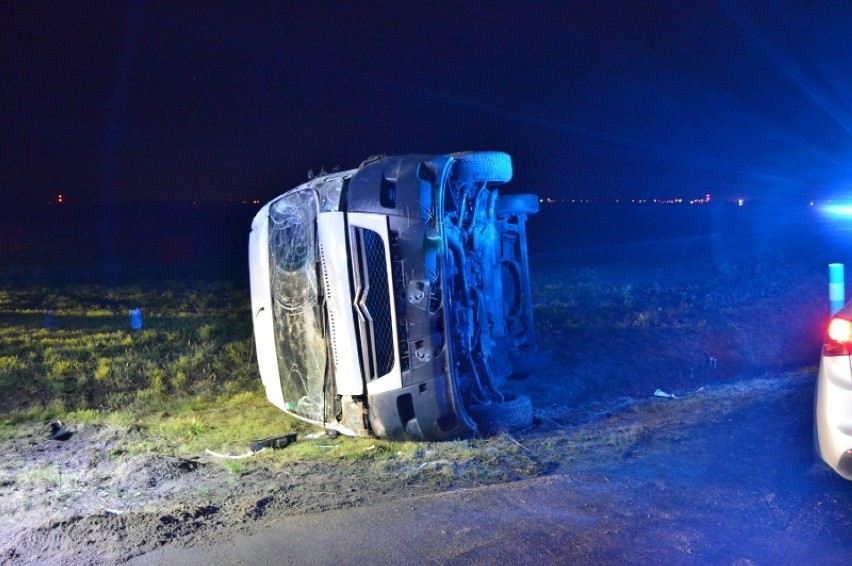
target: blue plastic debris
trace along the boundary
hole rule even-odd
[[[130,325],[132,329],[137,330],[141,329],[143,326],[143,317],[140,308],[136,308],[129,311]]]

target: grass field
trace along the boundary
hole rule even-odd
[[[156,403],[175,396],[233,393],[254,389],[257,384],[247,291],[231,283],[211,283],[193,288],[177,285],[164,285],[153,288],[73,285],[56,290],[41,286],[0,287],[0,385],[6,393],[0,401],[0,409],[7,413],[49,414],[84,409],[109,410],[124,409],[136,403]],[[128,313],[135,306],[142,309],[145,325],[139,330],[131,330]]]
[[[206,446],[240,453],[249,440],[292,431],[307,432],[312,428],[286,416],[265,400],[258,375],[250,319],[249,294],[245,284],[218,282],[190,285],[172,282],[145,286],[115,286],[72,284],[56,287],[5,283],[0,288],[0,387],[5,392],[0,401],[5,436],[15,435],[16,424],[61,419],[76,426],[91,423],[141,427],[136,449],[179,455],[199,454]],[[705,277],[669,278],[665,283],[598,268],[576,268],[551,264],[533,272],[535,311],[541,345],[553,352],[558,365],[544,378],[512,383],[512,387],[531,396],[540,416],[651,393],[658,386],[685,391],[750,372],[800,367],[815,363],[821,319],[820,277],[794,268],[769,273],[761,263],[708,271]],[[364,447],[356,440],[330,450],[309,442],[286,452],[292,458],[362,457],[365,446],[378,446],[373,456],[401,451],[397,444],[369,441]],[[144,328],[132,331],[127,311],[138,306],[144,314]],[[782,312],[797,324],[778,324]],[[404,452],[417,451],[412,444]]]
[[[207,447],[226,454],[243,454],[251,440],[297,431],[303,440],[285,451],[278,451],[253,459],[252,466],[284,460],[368,461],[381,467],[389,455],[415,457],[421,450],[417,444],[365,439],[303,439],[304,435],[317,429],[283,413],[265,399],[256,365],[247,290],[235,284],[222,282],[188,288],[177,285],[112,287],[93,285],[67,285],[59,292],[41,286],[15,287],[7,285],[0,292],[0,386],[6,393],[0,401],[0,437],[26,436],[34,423],[60,420],[74,430],[95,425],[126,431],[123,451],[131,454],[146,453],[192,458],[205,453]],[[493,441],[486,441],[479,451],[463,440],[433,449],[435,461],[493,459]],[[144,324],[140,331],[130,328],[128,310],[137,306],[143,310]],[[239,461],[221,460],[232,473],[242,473],[247,465]],[[428,473],[426,468],[409,473]]]

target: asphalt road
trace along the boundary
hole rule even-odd
[[[681,435],[647,439],[626,457],[578,468],[570,473],[513,483],[395,501],[390,503],[312,515],[279,518],[248,534],[223,530],[220,544],[191,548],[169,547],[133,559],[132,564],[381,564],[560,564],[572,563],[621,564],[852,564],[852,485],[815,466],[811,445],[812,387],[801,381],[794,388],[767,395],[745,409],[691,428]]]

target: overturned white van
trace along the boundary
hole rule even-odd
[[[319,176],[267,203],[253,219],[249,242],[251,297],[259,369],[268,399],[287,413],[332,431],[359,436],[373,435],[386,438],[438,440],[532,426],[533,415],[529,397],[504,395],[500,389],[512,372],[525,373],[539,360],[533,323],[525,232],[526,217],[538,211],[538,197],[530,194],[499,195],[497,187],[513,177],[510,156],[499,152],[470,152],[445,155],[417,155],[371,158],[356,169]]]

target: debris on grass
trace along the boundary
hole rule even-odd
[[[256,455],[265,450],[265,446],[256,452],[251,450],[243,454],[239,455],[223,454],[215,452],[209,449],[205,449],[205,453],[209,455],[217,458],[235,460],[245,459]]]
[[[251,451],[258,452],[264,448],[281,449],[286,447],[295,442],[298,434],[294,432],[278,436],[251,441],[250,445]]]
[[[285,448],[296,441],[297,433],[293,432],[278,436],[255,440],[251,441],[249,445],[249,451],[239,455],[224,454],[218,453],[206,448],[205,451],[208,455],[218,458],[234,460],[239,460],[248,458],[263,452],[266,448],[277,449]]]
[[[430,461],[424,462],[416,466],[409,468],[402,477],[407,478],[426,468],[437,470],[445,466],[448,466],[452,468],[455,475],[457,475],[458,468],[458,464],[449,460],[443,459],[442,460]]]
[[[73,432],[66,428],[61,421],[58,420],[50,423],[51,433],[48,439],[53,440],[66,441],[72,436]]]
[[[705,387],[700,387],[700,388],[690,393],[683,395],[677,395],[666,392],[660,389],[658,389],[654,392],[653,396],[664,398],[675,399],[681,399],[690,397],[702,391]]]

